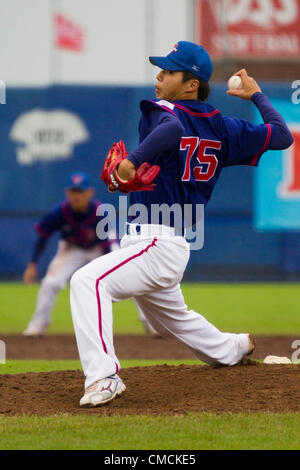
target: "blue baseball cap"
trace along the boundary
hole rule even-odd
[[[206,81],[209,81],[213,70],[213,64],[207,51],[201,46],[188,41],[180,41],[173,46],[173,47],[166,57],[162,57],[150,56],[149,59],[151,63],[165,70],[176,71],[182,71],[187,70],[191,72],[195,75]]]
[[[83,172],[77,172],[69,175],[66,182],[66,189],[73,189],[86,190],[92,187],[91,179],[89,175],[87,173]]]

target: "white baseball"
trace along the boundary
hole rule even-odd
[[[228,80],[228,88],[231,90],[237,90],[241,88],[242,86],[242,81],[240,77],[241,76],[235,75]]]

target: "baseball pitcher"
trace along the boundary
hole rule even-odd
[[[170,207],[174,204],[179,204],[182,210],[187,203],[194,209],[198,204],[207,205],[222,168],[237,165],[257,166],[263,153],[269,149],[284,149],[292,144],[293,138],[282,117],[273,107],[256,82],[244,69],[237,72],[243,82],[239,90],[228,90],[228,94],[246,100],[251,100],[261,114],[263,123],[259,125],[225,116],[206,102],[209,92],[209,81],[214,66],[204,47],[185,41],[179,41],[166,57],[150,57],[150,62],[160,68],[155,87],[157,100],[143,100],[140,105],[141,117],[139,128],[140,144],[136,149],[128,154],[123,141],[113,144],[104,163],[101,177],[110,191],[129,193],[130,204],[140,203],[148,209],[148,219],[141,224],[129,220],[127,231],[121,241],[121,249],[96,259],[77,271],[71,278],[71,309],[79,353],[85,377],[85,392],[80,401],[81,407],[93,407],[107,403],[125,391],[125,385],[118,375],[120,364],[114,350],[112,324],[112,304],[132,296],[156,331],[162,335],[171,334],[190,347],[199,359],[211,365],[233,366],[254,350],[254,342],[250,334],[238,334],[221,332],[198,313],[187,307],[179,286],[189,258],[190,249],[185,237],[185,222],[183,217],[180,224],[172,218],[168,224],[163,218],[152,220],[151,208],[155,204],[164,204]],[[192,210],[191,226],[197,223],[197,211]]]

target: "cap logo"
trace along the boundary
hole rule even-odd
[[[171,54],[173,52],[177,52],[178,50],[178,43],[176,43],[173,47],[168,53],[167,55]]]
[[[83,179],[82,175],[73,175],[72,178],[72,182],[75,184],[80,184],[83,180]]]
[[[192,68],[193,70],[198,71],[199,71],[199,66],[195,65],[193,65]]]

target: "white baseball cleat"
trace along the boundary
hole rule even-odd
[[[254,352],[256,346],[256,342],[252,334],[248,334],[248,343],[249,347],[248,351],[246,355],[246,357],[250,355]]]
[[[243,364],[246,359],[247,361],[248,356],[250,356],[254,351],[256,346],[256,342],[252,334],[247,334],[248,338],[248,349],[246,353],[244,354],[242,358],[237,364]]]
[[[46,326],[44,327],[29,323],[29,324],[25,330],[23,332],[23,336],[30,337],[35,337],[42,336],[45,334]]]
[[[127,389],[121,378],[116,374],[109,377],[99,380],[95,382],[86,389],[84,395],[80,401],[80,407],[85,407],[87,408],[100,406],[105,404],[109,402],[115,398],[121,395]]]
[[[140,320],[142,323],[146,334],[155,338],[161,338],[161,336],[149,322],[143,319]]]
[[[159,338],[161,337],[159,333],[151,326],[153,325],[147,324],[144,325],[145,331],[148,335],[149,335],[153,337]]]

